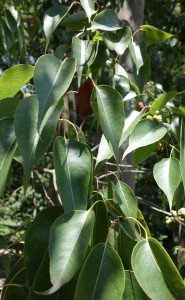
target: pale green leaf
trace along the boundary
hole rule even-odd
[[[17,65],[10,68],[3,72],[2,76],[0,78],[0,92],[1,90],[0,96],[0,100],[6,98],[12,97],[15,96],[18,91],[33,77],[34,67],[29,65]]]
[[[156,111],[160,111],[166,104],[169,101],[174,97],[179,94],[179,93],[175,91],[172,91],[161,95],[153,102],[149,112],[151,115],[155,115]]]
[[[95,10],[94,11],[95,4],[94,0],[80,0],[81,4],[85,11],[88,17],[89,21],[90,21],[92,15],[94,14]]]
[[[131,56],[136,68],[136,72],[138,76],[139,72],[140,69],[144,64],[147,57],[147,53],[146,46],[143,44],[138,44],[132,41],[129,45],[129,49],[131,54]]]
[[[174,35],[163,31],[150,25],[141,25],[140,27],[143,31],[143,37],[144,41],[145,41],[152,44],[155,43],[160,43],[174,36]]]
[[[84,144],[74,140],[66,140],[62,137],[58,137],[55,141],[54,146],[54,162],[56,173],[56,179],[59,193],[65,212],[72,210],[81,209],[87,209],[88,200],[89,192],[89,187],[91,180],[92,157],[90,152],[88,146]]]
[[[88,211],[79,211],[77,210],[68,212],[57,218],[53,224],[50,231],[49,247],[50,267],[50,273],[51,281],[53,285],[50,289],[42,293],[46,295],[52,294],[58,290],[65,284],[71,280],[78,270],[82,263],[85,257],[86,252],[93,228],[94,222],[94,212],[90,210]]]
[[[125,286],[125,275],[123,266],[120,258],[114,249],[108,245],[100,243],[92,250],[84,264],[78,279],[76,291],[75,300],[85,300],[89,299],[94,300],[108,300],[112,299],[116,300],[121,299]]]
[[[158,185],[163,191],[166,195],[169,203],[170,211],[172,208],[172,201],[176,190],[180,183],[181,179],[180,163],[179,163],[178,159],[172,157],[170,158],[165,158],[163,159],[155,165],[153,170],[154,178]]]

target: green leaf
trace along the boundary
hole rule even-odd
[[[125,271],[126,279],[125,288],[122,300],[150,300],[152,299],[147,297],[147,296],[139,285],[135,277],[133,272],[128,270],[129,271]]]
[[[10,300],[15,299],[13,300],[27,299],[26,286],[26,279],[27,281],[25,269],[23,257],[17,261],[17,262],[11,270],[5,282],[5,286],[3,288],[1,298],[3,300]]]
[[[62,25],[70,30],[78,31],[83,30],[86,26],[91,25],[88,22],[88,18],[86,17],[86,13],[84,11],[80,11],[80,12],[73,13],[72,15],[68,15],[63,19],[61,23]]]
[[[118,253],[121,259],[125,269],[128,270],[128,269],[132,269],[131,264],[131,256],[133,249],[137,243],[137,241],[132,238],[131,237],[123,227],[124,226],[120,226],[119,235],[118,233],[117,241]]]
[[[56,179],[59,192],[65,212],[72,210],[81,209],[87,209],[88,200],[89,194],[89,186],[91,182],[92,164],[92,158],[91,153],[87,145],[74,140],[66,140],[62,137],[58,137],[55,141],[54,146],[54,162],[56,174]]]
[[[96,75],[98,73],[99,69],[103,68],[105,65],[105,64],[109,57],[109,51],[105,45],[102,41],[98,41],[97,44],[94,43],[96,47],[96,55],[92,63],[89,68],[88,73],[88,74],[93,73]]]
[[[117,162],[118,164],[119,158],[119,146],[122,133],[124,125],[124,110],[122,98],[120,94],[115,90],[112,88],[108,86],[103,85],[101,86],[97,86],[95,87],[97,99],[98,109],[100,120],[100,124],[102,128],[104,134],[111,145]]]
[[[116,185],[115,193],[115,197],[122,211],[126,217],[131,217],[137,219],[137,211],[138,209],[137,204],[137,200],[131,188],[126,184],[124,182],[118,181]]]
[[[120,30],[115,33],[111,32],[104,32],[102,35],[104,41],[107,47],[111,50],[115,50],[118,55],[123,55],[130,42],[132,37],[132,33],[130,27],[125,26]]]
[[[28,299],[40,299],[41,296],[34,293],[34,290],[44,290],[48,289],[51,285],[49,271],[49,259],[48,252],[49,238],[50,230],[51,226],[56,219],[64,213],[62,207],[49,207],[38,214],[34,220],[30,225],[26,233],[24,252],[24,258],[27,276],[29,283],[30,288],[29,295]]]
[[[65,59],[63,62],[54,56],[46,54],[40,57],[37,61],[35,67],[34,78],[35,86],[39,102],[39,108],[38,127],[42,128],[54,110],[56,106],[60,101],[63,96],[69,87],[75,72],[76,68],[76,60],[73,58]]]
[[[121,29],[122,27],[119,26],[119,21],[115,13],[112,9],[107,9],[97,14],[93,21],[92,26],[88,29],[96,29],[108,31],[112,31]]]
[[[94,0],[80,0],[81,4],[85,11],[88,17],[88,18],[90,22],[91,17],[94,13],[95,12],[94,7],[95,5]]]
[[[0,100],[6,98],[12,97],[16,95],[16,94],[23,86],[25,84],[33,77],[34,67],[29,65],[17,65],[10,68],[3,72],[2,76],[0,78],[0,89],[1,91],[0,96]]]
[[[139,122],[135,127],[130,136],[129,141],[129,145],[124,154],[122,159],[124,159],[127,154],[141,147],[149,145],[154,143],[160,140],[167,132],[170,128],[169,124],[164,123],[160,123],[160,124],[150,120],[146,119],[144,119]]]
[[[53,285],[50,289],[41,294],[46,295],[52,294],[61,288],[61,287],[72,279],[84,260],[86,252],[90,238],[93,228],[94,222],[94,211],[76,211],[78,210],[68,212],[56,219],[51,228],[50,235],[49,245],[50,267],[50,273],[51,281]]]
[[[122,296],[125,286],[125,275],[123,266],[119,257],[115,250],[111,247],[105,244],[98,244],[91,252],[88,257],[83,266],[78,279],[76,291],[75,300],[85,300],[89,299],[94,300],[108,300],[113,299],[117,300],[122,298]]]
[[[109,222],[107,209],[105,203],[102,201],[100,201],[96,203],[93,208],[95,215],[95,221],[93,233],[93,244],[95,245],[99,243],[105,243],[108,236],[109,226]]]
[[[18,98],[5,98],[0,101],[0,119],[5,118],[11,118],[15,116],[15,112],[18,104],[20,101],[20,99]]]
[[[156,144],[152,144],[150,145],[149,145],[139,148],[134,151],[134,163],[138,165],[139,164],[146,160],[155,150],[156,148]]]
[[[98,154],[96,160],[95,168],[94,171],[94,175],[96,175],[104,165],[106,161],[107,161],[112,157],[113,153],[104,135],[102,135],[99,146],[98,150]]]
[[[163,31],[156,28],[150,25],[141,25],[140,27],[143,31],[143,37],[144,41],[151,44],[156,43],[160,43],[174,36],[174,35]]]
[[[135,82],[139,88],[139,89],[142,94],[143,90],[143,89],[145,85],[149,79],[149,78],[151,71],[150,64],[150,60],[148,56],[147,56],[144,63],[139,70],[139,72],[137,76],[135,73],[134,79],[135,77]]]
[[[176,190],[179,184],[180,184],[181,178],[180,164],[178,160],[178,159],[172,157],[170,158],[165,158],[163,159],[154,166],[153,172],[154,178],[158,185],[163,191],[167,197],[170,209],[171,211],[172,207],[172,201]]]
[[[0,137],[1,135],[0,142],[0,179],[1,177],[0,184],[0,196],[2,195],[6,186],[6,183],[14,153],[15,153],[16,147],[17,146],[15,137],[14,126],[14,119],[10,118],[5,118],[0,120]]]
[[[136,68],[137,74],[138,76],[140,68],[143,66],[147,57],[147,50],[145,45],[143,44],[137,44],[134,42],[130,42],[129,47],[130,52],[131,56]]]
[[[184,188],[185,191],[185,117],[182,117],[181,123],[180,140],[180,165],[182,180]]]
[[[138,242],[133,251],[132,256],[132,265],[135,276],[139,284],[147,295],[147,296],[153,300],[163,299],[174,300],[183,299],[185,296],[185,287],[183,281],[174,264],[169,256],[162,246],[156,240],[152,238],[148,238],[148,240],[142,240]]]
[[[156,111],[161,111],[161,109],[165,106],[168,101],[169,101],[174,97],[179,94],[179,93],[175,91],[172,91],[161,95],[153,102],[149,112],[151,115],[155,115]]]
[[[70,8],[66,6],[62,5],[55,5],[46,10],[44,14],[43,23],[43,27],[46,38],[46,48],[48,47],[51,37],[54,31],[66,15]]]

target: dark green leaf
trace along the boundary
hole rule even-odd
[[[95,221],[93,233],[93,244],[95,245],[102,242],[102,243],[105,242],[108,236],[109,222],[108,218],[108,214],[107,209],[103,201],[100,201],[95,204],[93,209],[95,213]]]
[[[15,116],[15,112],[18,104],[20,101],[20,99],[18,98],[6,98],[0,101],[0,119],[5,118],[13,118]]]
[[[134,161],[136,165],[137,163],[137,165],[141,163],[147,159],[155,150],[156,148],[156,144],[152,144],[150,145],[149,145],[139,148],[134,151]]]
[[[126,278],[125,289],[122,300],[150,300],[139,285],[135,277],[133,272],[131,271],[125,271]]]
[[[182,117],[181,123],[180,140],[180,164],[181,174],[184,188],[185,190],[185,117]]]
[[[117,30],[123,28],[119,26],[119,21],[115,13],[112,9],[108,9],[106,10],[105,10],[96,15],[96,16],[93,21],[92,26],[91,25],[90,29],[96,29],[108,31],[112,31]]]

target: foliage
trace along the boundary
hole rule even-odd
[[[160,92],[155,99],[148,97],[152,85],[149,81],[150,60],[148,54],[148,48],[154,43],[165,42],[173,35],[149,25],[140,26],[144,33],[144,40],[139,44],[134,41],[134,35],[128,26],[120,27],[119,22],[113,10],[109,9],[100,10],[91,0],[82,1],[78,12],[71,13],[74,3],[70,6],[56,3],[51,7],[47,8],[43,17],[43,25],[47,50],[52,37],[59,28],[69,31],[72,38],[69,44],[59,45],[60,49],[52,54],[41,55],[34,66],[23,64],[11,67],[3,73],[0,79],[2,109],[0,123],[0,174],[1,178],[0,193],[2,197],[10,180],[11,167],[15,159],[23,170],[24,201],[30,188],[30,181],[38,171],[41,161],[43,173],[45,167],[53,168],[52,163],[48,164],[48,157],[53,158],[54,172],[50,169],[50,173],[55,173],[58,192],[58,206],[45,190],[51,205],[37,214],[27,229],[22,257],[12,269],[7,279],[2,292],[2,299],[67,299],[134,299],[136,294],[138,299],[185,299],[185,288],[183,280],[173,261],[160,243],[151,236],[148,226],[138,205],[137,197],[129,186],[118,178],[120,171],[120,154],[119,147],[129,137],[129,144],[123,155],[123,159],[130,153],[134,152],[136,165],[155,154],[156,146],[164,143],[167,150],[164,157],[159,159],[152,168],[156,184],[165,194],[169,215],[176,222],[182,222],[178,213],[184,205],[185,163],[184,107],[173,101],[175,97],[184,97],[183,91]],[[64,135],[60,129],[62,119],[61,115],[68,95],[75,92],[70,89],[74,86],[80,90],[80,96],[84,97],[83,106],[87,104],[88,115],[82,114],[83,121],[80,127],[69,120],[65,120],[68,125]],[[82,130],[82,126],[89,115],[89,103],[94,115],[94,121],[99,127],[102,134],[97,155],[88,142]],[[121,57],[126,50],[130,52],[138,85],[131,83],[121,63]],[[36,90],[31,94],[19,96],[20,87],[31,80]],[[131,103],[135,105],[141,101],[141,97],[148,103],[139,111],[127,111],[126,107]],[[106,162],[114,156],[115,172],[109,171]],[[12,41],[20,30],[17,14],[16,31],[12,33]],[[8,23],[10,34],[15,22],[13,19],[12,24]],[[86,92],[86,79],[92,94]],[[10,89],[10,78],[15,79]],[[114,173],[116,180],[108,179]],[[11,14],[13,8],[8,6]],[[1,246],[5,248],[4,239]],[[105,179],[102,185],[101,178]],[[10,43],[8,50],[12,47]]]

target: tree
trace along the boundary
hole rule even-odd
[[[59,196],[61,201],[59,206],[51,205],[37,215],[27,230],[23,255],[9,274],[2,293],[2,299],[40,299],[44,298],[55,299],[134,299],[137,294],[137,299],[184,299],[185,287],[181,276],[172,260],[160,243],[152,237],[142,213],[138,208],[137,198],[131,188],[124,182],[117,179],[116,184],[109,179],[108,162],[113,155],[115,160],[115,178],[119,172],[119,147],[129,136],[129,145],[124,153],[123,158],[133,151],[136,164],[144,161],[156,151],[156,146],[164,143],[168,149],[168,155],[156,163],[152,171],[157,184],[164,193],[169,209],[169,215],[173,220],[184,224],[180,218],[183,214],[183,200],[185,180],[184,167],[184,106],[174,105],[172,100],[183,93],[175,91],[162,93],[151,103],[139,111],[133,111],[129,118],[124,114],[125,106],[140,103],[141,96],[147,98],[150,85],[149,81],[150,61],[147,50],[148,45],[162,43],[174,36],[149,25],[143,25],[139,27],[143,34],[143,40],[137,44],[134,38],[137,33],[132,33],[130,26],[121,26],[113,10],[109,9],[102,10],[94,5],[94,1],[81,1],[78,12],[71,14],[73,5],[79,5],[75,1],[71,6],[56,4],[46,10],[43,23],[46,41],[46,51],[55,32],[60,29],[69,31],[68,38],[72,37],[69,45],[62,45],[52,54],[45,54],[39,57],[34,67],[28,64],[18,65],[9,68],[1,75],[0,82],[1,93],[0,144],[0,172],[1,177],[0,188],[1,196],[5,190],[13,158],[17,159],[24,169],[23,180],[25,197],[29,185],[31,174],[35,172],[40,159],[48,156],[53,158]],[[64,104],[64,95],[75,92],[69,88],[73,85],[78,87],[78,109],[84,122],[93,112],[95,120],[103,133],[98,149],[98,153],[95,159],[93,146],[87,143],[82,127],[60,117]],[[130,81],[127,73],[121,65],[121,57],[127,49],[130,53],[133,61],[136,83]],[[34,95],[19,96],[18,90],[33,78],[35,90]],[[68,123],[68,131],[63,137],[60,133],[61,122]],[[174,126],[174,116],[177,120]]]

